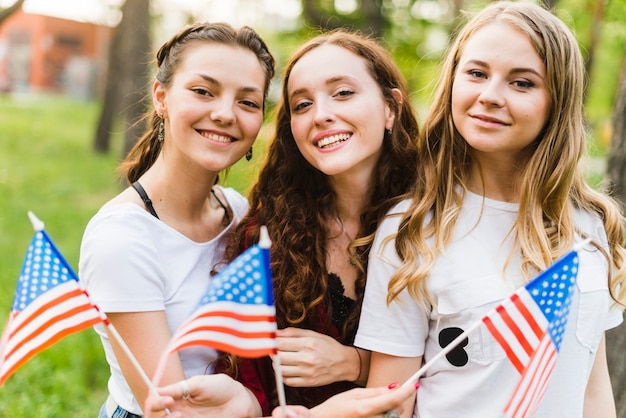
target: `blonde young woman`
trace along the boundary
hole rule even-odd
[[[439,86],[419,144],[422,160],[413,197],[391,210],[397,215],[382,222],[370,253],[368,276],[356,345],[372,351],[368,387],[391,381],[405,381],[449,342],[584,238],[593,240],[580,253],[580,269],[568,323],[553,374],[535,417],[615,417],[615,411],[606,360],[604,331],[622,322],[621,310],[615,301],[625,301],[624,221],[614,201],[586,185],[579,163],[585,148],[586,135],[583,118],[583,63],[575,38],[563,22],[540,6],[524,3],[497,2],[484,8],[460,31],[444,63]],[[427,370],[421,379],[413,417],[499,417],[520,376],[487,330],[478,329],[469,335],[467,340]],[[407,401],[403,417],[411,417],[411,401]]]

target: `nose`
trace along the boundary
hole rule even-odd
[[[504,105],[503,84],[496,79],[492,78],[483,84],[483,89],[480,94],[479,98],[479,102],[487,106],[493,106],[500,107]]]
[[[314,124],[321,125],[334,121],[334,116],[331,104],[324,100],[317,100],[315,103]]]
[[[211,120],[217,123],[224,125],[228,125],[234,123],[236,118],[233,109],[235,105],[234,100],[227,98],[219,98],[212,101],[210,113],[209,113]]]

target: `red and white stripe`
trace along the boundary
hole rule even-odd
[[[90,301],[87,295],[79,286],[75,280],[70,280],[47,291],[37,298],[22,311],[16,311],[12,312],[3,332],[0,356],[0,386],[17,369],[37,353],[47,348],[66,336],[87,328],[103,321],[102,315]]]

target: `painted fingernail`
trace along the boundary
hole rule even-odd
[[[415,387],[416,391],[420,386],[420,383],[418,382],[415,383]]]
[[[396,382],[394,382],[388,385],[388,389],[393,389],[397,387],[398,385],[398,383]]]

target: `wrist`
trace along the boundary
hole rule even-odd
[[[361,372],[363,364],[362,354],[358,348],[354,346],[351,347],[355,353],[356,357],[356,369],[354,374],[353,372],[353,378],[351,381],[358,384],[360,380],[361,376]]]
[[[252,391],[239,382],[238,382],[241,388],[240,394],[241,394],[240,398],[242,399],[242,409],[246,410],[241,412],[243,412],[245,417],[259,417],[263,415],[262,409],[258,400]]]

